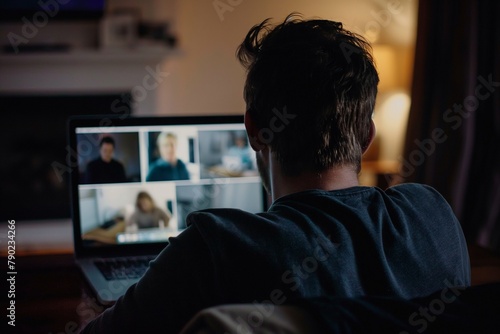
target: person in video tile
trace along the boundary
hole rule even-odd
[[[227,153],[223,158],[223,165],[229,159],[237,159],[235,160],[229,160],[232,162],[234,161],[235,168],[238,169],[248,170],[252,168],[252,157],[250,149],[247,143],[246,136],[241,134],[236,137],[234,141],[234,145],[230,147]]]
[[[107,136],[102,138],[100,142],[100,148],[99,152],[100,156],[96,159],[88,163],[84,179],[86,183],[118,183],[127,181],[124,167],[122,163],[114,159],[113,158],[115,147],[115,140],[111,137]]]
[[[160,158],[151,164],[149,171],[145,181],[158,181],[181,180],[190,180],[189,173],[184,163],[179,158],[178,160],[176,152],[177,146],[177,138],[175,134],[171,133],[161,132],[157,139],[157,146],[160,154]]]
[[[126,222],[126,229],[129,230],[149,228],[167,228],[171,217],[171,213],[156,206],[154,201],[150,194],[144,191],[138,193],[135,206],[136,206],[136,210],[134,212]]]

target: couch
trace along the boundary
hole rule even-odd
[[[224,305],[208,308],[197,314],[183,329],[182,334],[213,334],[288,333],[333,333],[394,333],[398,334],[415,333],[500,333],[500,283],[491,283],[465,288],[451,286],[424,297],[407,300],[395,297],[384,297],[370,296],[353,298],[331,297],[322,297],[298,300],[286,305],[254,304]]]

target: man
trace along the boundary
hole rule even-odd
[[[185,165],[181,160],[177,158],[177,138],[175,134],[171,133],[161,132],[157,139],[157,147],[160,153],[160,158],[151,164],[149,172],[145,181],[158,181],[181,180],[189,180],[189,173]]]
[[[100,144],[100,149],[99,151],[100,157],[88,163],[85,174],[84,181],[86,183],[118,183],[127,181],[125,171],[123,164],[113,158],[115,146],[115,142],[112,137],[106,136],[101,139]]]
[[[422,296],[446,287],[448,283],[465,286],[470,284],[470,270],[466,245],[460,225],[449,206],[435,190],[424,185],[406,184],[384,190],[358,186],[361,155],[368,147],[375,134],[372,116],[377,90],[378,77],[367,43],[361,38],[343,29],[340,23],[323,20],[304,21],[291,15],[281,24],[272,29],[267,20],[252,28],[238,50],[239,58],[248,70],[244,96],[247,104],[245,123],[251,146],[255,150],[262,181],[274,201],[268,211],[257,215],[230,209],[213,209],[191,213],[187,219],[188,228],[170,243],[152,263],[145,275],[117,304],[89,326],[88,331],[133,331],[142,328],[147,331],[176,333],[199,309],[220,304],[266,302],[284,304],[294,299],[321,296],[353,297],[366,295],[410,297]]]

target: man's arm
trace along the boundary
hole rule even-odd
[[[191,226],[177,237],[170,239],[170,243],[150,265],[148,270],[138,283],[128,289],[125,295],[119,299],[115,305],[88,324],[82,333],[134,333],[138,332],[151,333],[178,333],[185,323],[201,309],[216,304],[216,277],[212,263],[211,254],[201,235],[195,226]]]

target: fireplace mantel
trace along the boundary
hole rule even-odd
[[[156,89],[152,89],[155,85],[152,73],[156,73],[160,81],[167,75],[162,70],[165,61],[180,54],[177,49],[159,48],[152,48],[125,50],[77,50],[68,52],[9,54],[0,55],[0,94],[81,94],[131,91],[135,86],[138,93],[143,93],[137,104],[136,114],[153,114],[157,112],[157,102]]]

